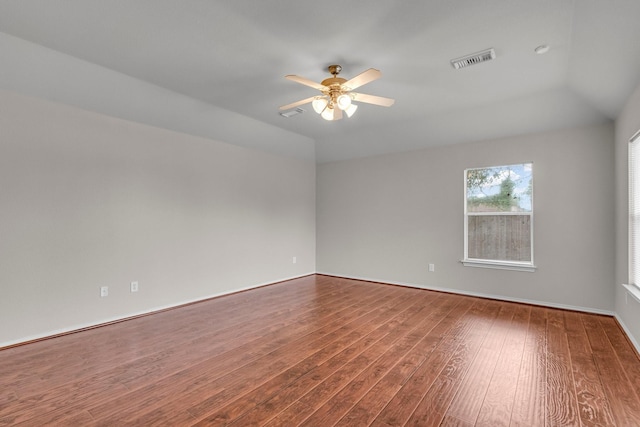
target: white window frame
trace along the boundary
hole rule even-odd
[[[630,138],[628,148],[628,202],[629,206],[628,227],[628,284],[624,285],[633,297],[640,302],[640,130]]]
[[[532,161],[526,162],[484,167],[480,167],[468,168],[463,171],[463,177],[464,189],[463,193],[464,199],[464,257],[462,261],[463,266],[472,267],[509,270],[530,272],[534,272],[537,268],[534,263],[534,209],[533,193],[531,196],[531,212],[475,212],[470,214],[467,210],[467,172],[471,170],[499,168],[525,164],[533,164]],[[530,250],[531,256],[531,260],[527,262],[519,261],[495,260],[469,258],[468,253],[468,247],[469,229],[468,231],[469,216],[483,216],[487,215],[491,216],[506,215],[513,216],[514,214],[530,216],[530,242],[531,246]],[[534,180],[532,172],[532,182]]]

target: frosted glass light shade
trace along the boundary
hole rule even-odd
[[[345,111],[345,112],[349,118],[354,114],[358,107],[357,105],[353,104],[351,104]]]
[[[329,101],[325,98],[320,97],[315,99],[312,102],[312,107],[316,113],[321,114],[326,109],[328,102]]]
[[[346,110],[351,104],[351,98],[350,96],[346,94],[341,94],[343,95],[338,96],[336,102],[338,107],[342,110]]]
[[[334,117],[335,113],[333,108],[329,107],[323,110],[321,114],[321,115],[323,119],[330,121],[334,120]]]

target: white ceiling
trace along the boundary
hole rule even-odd
[[[1,0],[0,11],[0,87],[155,126],[321,162],[605,122],[615,118],[640,80],[640,0],[348,0],[303,1],[299,0]],[[383,77],[357,91],[397,99],[391,108],[362,104],[354,117],[336,122],[325,122],[306,105],[306,113],[286,119],[278,115],[278,106],[315,95],[314,89],[283,79],[285,74],[297,74],[318,82],[329,76],[325,68],[332,63],[342,64],[345,79],[371,67],[381,69]],[[450,59],[491,47],[495,49],[498,59],[461,70],[452,69]],[[552,46],[549,54],[535,55],[533,49],[542,43]]]

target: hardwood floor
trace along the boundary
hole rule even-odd
[[[0,351],[0,425],[56,426],[189,425],[348,426],[640,426],[640,359],[613,318],[608,317],[323,276],[309,276],[79,333]]]

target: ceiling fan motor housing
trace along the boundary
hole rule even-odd
[[[343,78],[339,77],[333,77],[325,79],[321,83],[321,84],[328,87],[335,86],[339,86],[346,82],[347,80]]]

